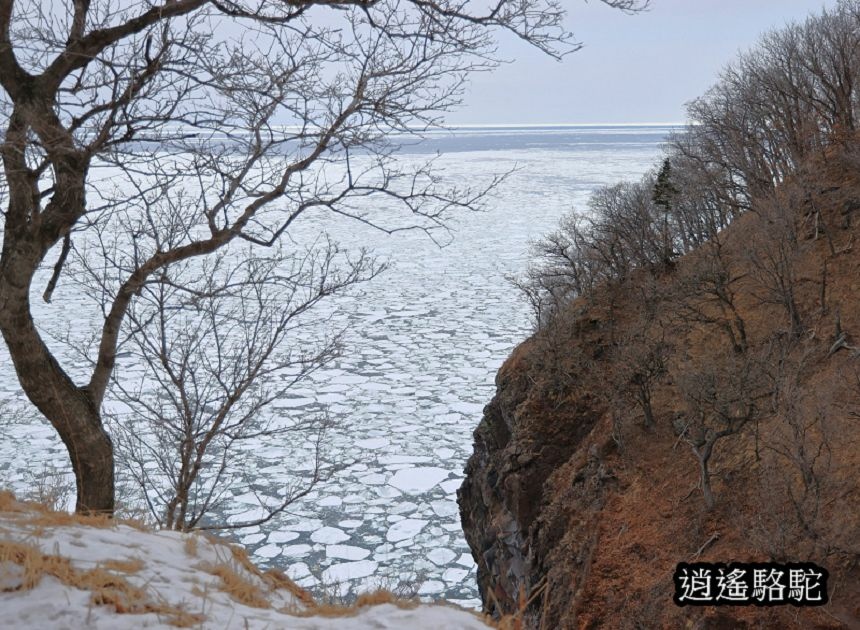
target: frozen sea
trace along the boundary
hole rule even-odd
[[[356,462],[274,521],[236,534],[260,564],[284,569],[302,585],[312,588],[340,584],[344,593],[406,581],[415,584],[421,597],[449,599],[467,606],[478,606],[475,567],[461,530],[456,497],[481,411],[494,393],[494,375],[513,347],[531,332],[529,309],[504,277],[525,269],[529,241],[553,229],[562,215],[575,207],[584,208],[590,190],[637,176],[654,166],[670,126],[552,127],[471,127],[438,134],[423,142],[405,147],[399,160],[420,160],[438,151],[437,165],[450,181],[476,182],[515,169],[489,200],[484,211],[459,213],[449,221],[450,237],[443,248],[419,231],[386,234],[331,216],[309,216],[292,237],[299,239],[326,231],[346,247],[366,246],[392,265],[388,272],[333,302],[329,326],[348,329],[343,357],[292,390],[273,407],[276,414],[328,413],[343,426],[332,437],[333,451]],[[10,487],[23,495],[47,467],[66,468],[66,453],[50,427],[36,420],[0,424],[0,487]],[[300,460],[301,445],[267,443],[254,446],[248,473],[258,494],[284,484],[285,462]],[[22,396],[4,348],[0,347],[0,404],[7,402],[6,412],[21,408]],[[70,316],[82,298],[66,294],[62,310],[33,302],[43,329]],[[222,517],[236,522],[254,514],[256,497],[243,487]],[[61,346],[52,343],[67,362],[75,360]]]

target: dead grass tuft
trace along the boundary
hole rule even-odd
[[[239,602],[257,608],[273,608],[268,596],[271,591],[285,589],[307,608],[315,607],[315,603],[311,595],[299,586],[283,573],[274,569],[262,571],[252,562],[246,550],[210,534],[204,534],[210,543],[219,547],[229,549],[231,557],[229,561],[217,565],[205,564],[200,568],[220,578],[223,591]],[[195,536],[186,540],[186,552],[193,556],[197,555],[197,541],[190,542]],[[259,583],[243,577],[238,569],[243,569],[251,576],[258,578]]]
[[[348,605],[329,603],[316,604],[312,603],[307,609],[295,612],[297,616],[307,617],[311,616],[334,617],[343,617],[354,616],[363,608],[387,604],[393,605],[401,609],[413,609],[422,603],[417,599],[403,599],[386,589],[379,589],[374,591],[359,595],[353,603]]]
[[[392,592],[385,589],[380,589],[375,591],[359,595],[355,602],[355,607],[361,607],[378,605],[383,604],[394,604],[402,608],[414,608],[419,603],[414,600],[401,600],[395,596]]]
[[[18,506],[17,502],[13,493],[4,489],[3,491],[0,491],[0,511],[8,512],[21,511],[21,510]]]
[[[264,609],[271,608],[271,603],[262,595],[260,587],[250,582],[240,575],[233,566],[227,563],[215,565],[202,565],[202,569],[221,579],[221,589],[238,602],[248,606]]]
[[[91,592],[91,604],[110,606],[118,614],[133,614],[154,613],[164,618],[167,622],[180,627],[189,627],[205,620],[204,616],[194,614],[152,599],[145,589],[133,585],[113,570],[132,573],[143,567],[141,561],[113,562],[84,571],[76,569],[68,559],[60,556],[44,554],[36,547],[21,543],[0,540],[0,562],[11,562],[20,566],[25,570],[20,584],[16,590],[29,590],[37,586],[44,576],[54,577],[65,585]]]
[[[151,528],[142,521],[133,519],[119,519],[101,515],[89,515],[73,513],[51,511],[36,503],[37,513],[31,520],[32,525],[47,527],[68,526],[79,525],[100,528],[110,528],[120,525],[126,525],[142,532],[152,532]]]
[[[284,573],[276,569],[270,569],[262,573],[261,577],[275,589],[282,589],[286,590],[297,599],[306,607],[313,607],[315,603],[310,593],[298,585]]]
[[[294,582],[284,573],[275,569],[270,569],[264,572],[259,569],[251,560],[245,548],[230,544],[229,546],[234,560],[247,571],[259,578],[266,584],[273,589],[285,589],[307,606],[313,606],[314,602],[312,596],[305,590],[300,587]]]
[[[123,519],[113,518],[103,515],[89,515],[53,510],[50,505],[33,501],[24,501],[17,499],[11,491],[3,490],[0,494],[0,512],[27,514],[25,524],[37,527],[57,527],[78,525],[99,528],[109,528],[119,525],[127,525],[139,531],[149,532],[153,529],[142,521],[135,519]]]
[[[190,557],[197,557],[198,553],[198,540],[196,535],[186,534],[184,541],[184,549],[186,554]]]
[[[381,589],[372,592],[363,594],[358,596],[354,603],[349,605],[330,603],[321,603],[301,614],[306,616],[343,617],[352,616],[358,613],[360,609],[370,606],[386,604],[392,604],[402,608],[407,608],[407,602],[398,600],[394,594],[387,590]]]

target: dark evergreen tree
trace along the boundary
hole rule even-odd
[[[654,204],[662,208],[667,215],[671,211],[673,198],[679,193],[678,189],[672,184],[671,177],[671,160],[665,157],[653,188],[652,199]]]
[[[671,163],[669,158],[665,158],[656,179],[652,194],[652,202],[662,210],[662,238],[663,248],[662,263],[666,266],[673,265],[674,251],[672,233],[669,223],[672,210],[672,203],[674,198],[678,193],[678,189],[671,183]]]

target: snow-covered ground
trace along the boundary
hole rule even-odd
[[[10,630],[91,628],[109,630],[186,627],[241,630],[284,628],[295,630],[423,629],[456,628],[466,630],[489,627],[474,613],[444,605],[416,605],[396,601],[338,610],[332,607],[319,608],[299,588],[283,579],[262,573],[236,555],[234,548],[196,534],[141,531],[128,525],[103,522],[96,525],[66,522],[54,515],[32,510],[3,496],[0,508],[0,626]]]
[[[593,188],[636,176],[653,166],[667,129],[517,131],[473,131],[437,148],[454,150],[436,162],[450,181],[482,181],[513,168],[517,169],[490,200],[484,212],[462,214],[451,220],[453,240],[442,249],[418,231],[388,235],[326,214],[307,214],[290,234],[297,243],[314,239],[323,229],[346,247],[366,246],[393,266],[376,280],[331,303],[329,326],[348,329],[345,352],[338,362],[316,373],[275,404],[275,414],[315,413],[324,409],[343,426],[332,438],[334,450],[356,461],[327,485],[310,494],[279,519],[237,535],[262,566],[283,568],[304,587],[341,582],[354,591],[374,583],[420,582],[419,594],[428,598],[442,597],[466,606],[477,606],[473,562],[461,531],[455,496],[472,443],[471,435],[493,393],[495,373],[509,353],[530,331],[528,309],[504,277],[525,268],[529,240],[554,228],[560,216],[575,206],[582,207]],[[0,426],[0,484],[23,494],[46,465],[66,466],[66,453],[50,427],[31,422]],[[258,495],[275,497],[291,473],[300,473],[305,444],[252,444],[247,472]],[[61,283],[51,306],[34,299],[42,329],[60,328],[90,306],[68,283]],[[255,516],[257,497],[243,487],[223,518],[237,522]],[[0,401],[22,399],[4,349],[0,346]],[[58,355],[71,356],[57,343]]]

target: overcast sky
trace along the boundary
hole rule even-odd
[[[720,69],[741,51],[752,46],[761,33],[836,4],[836,0],[653,0],[649,11],[631,16],[611,9],[597,0],[562,0],[569,9],[568,27],[586,47],[559,62],[546,57],[508,36],[502,40],[500,54],[517,60],[491,73],[474,77],[463,107],[449,116],[449,124],[683,122],[684,103],[703,93],[713,83]]]

